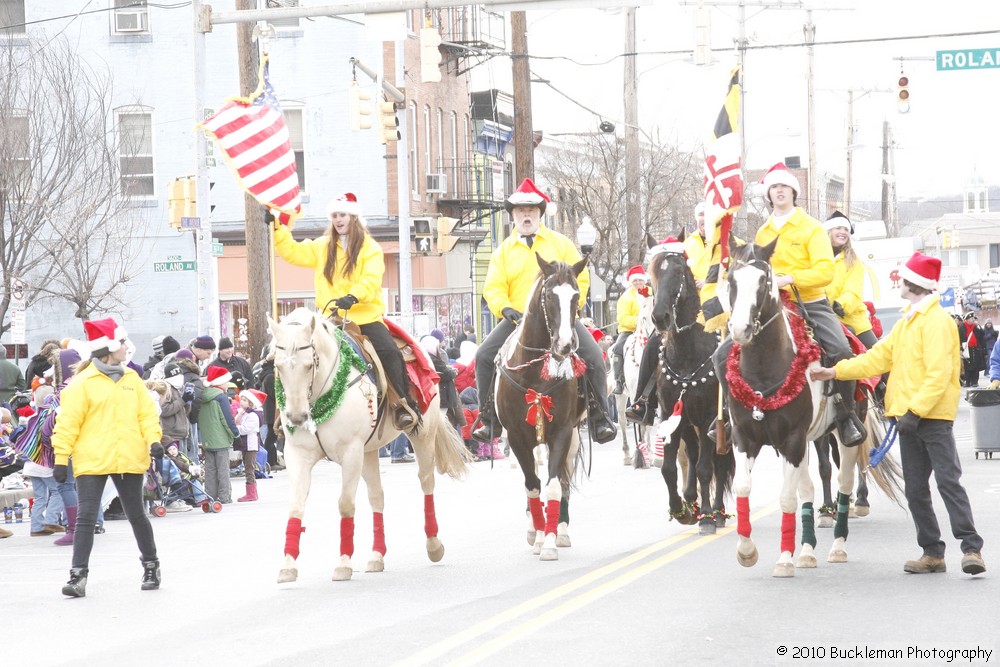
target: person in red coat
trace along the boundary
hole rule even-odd
[[[476,387],[475,378],[475,371],[476,363],[475,359],[478,346],[474,343],[470,341],[463,341],[460,345],[460,354],[453,365],[453,367],[458,373],[454,380],[456,389],[460,394],[466,389],[472,387]]]
[[[467,448],[476,460],[479,460],[478,454],[478,442],[472,436],[472,431],[475,424],[479,417],[479,412],[478,394],[474,385],[465,389],[461,392],[460,399],[466,423],[461,429],[462,436]],[[474,363],[469,366],[474,368]]]

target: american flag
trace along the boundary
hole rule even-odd
[[[269,61],[264,57],[258,89],[248,98],[233,98],[199,126],[218,143],[240,185],[260,202],[271,210],[276,219],[285,225],[301,215],[301,199],[295,159],[281,107],[268,77]]]

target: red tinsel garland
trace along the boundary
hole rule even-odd
[[[727,362],[726,376],[732,396],[748,409],[758,408],[763,411],[769,411],[783,407],[800,394],[806,383],[806,369],[810,363],[819,359],[821,351],[819,346],[808,334],[802,317],[792,312],[788,312],[788,319],[798,353],[794,359],[784,382],[777,392],[767,397],[760,396],[746,381],[741,374],[739,368],[741,346],[733,343]]]

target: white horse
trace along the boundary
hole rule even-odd
[[[652,321],[652,309],[654,301],[652,294],[646,296],[638,295],[639,309],[636,330],[626,342],[623,348],[624,387],[625,391],[621,394],[616,395],[616,405],[623,442],[623,463],[630,466],[634,460],[629,448],[628,435],[630,429],[630,424],[625,415],[628,406],[637,399],[639,369],[644,349],[650,337],[659,335]],[[655,426],[636,425],[638,441],[644,441],[652,448],[652,439],[655,433]],[[654,465],[658,466],[662,459],[658,462],[654,459]],[[609,380],[614,380],[609,375]]]
[[[285,466],[291,482],[292,495],[286,532],[284,565],[279,574],[278,583],[295,581],[298,573],[296,565],[305,504],[310,489],[312,468],[322,459],[332,460],[342,467],[342,483],[339,501],[340,521],[340,557],[332,575],[334,581],[349,580],[352,576],[355,500],[359,480],[364,477],[373,514],[374,538],[366,572],[379,572],[384,570],[385,541],[383,515],[384,499],[377,451],[399,435],[387,413],[379,410],[380,394],[366,367],[340,329],[305,308],[297,308],[279,323],[268,318],[275,349],[276,400],[285,433]],[[466,474],[469,455],[459,435],[443,416],[436,395],[422,415],[422,424],[409,437],[416,455],[418,476],[424,496],[423,512],[427,555],[432,562],[440,562],[445,549],[439,538],[434,506],[435,469],[456,479]],[[413,355],[425,355],[418,346],[412,349]]]

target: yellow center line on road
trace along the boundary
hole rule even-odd
[[[696,535],[697,527],[644,548],[524,602],[464,630],[396,663],[395,667],[413,667],[427,664],[447,653],[493,630],[613,573]],[[470,653],[449,664],[458,665],[473,664],[491,655],[517,640],[578,609],[686,554],[734,531],[734,525],[712,535],[701,538],[624,574],[592,590],[573,597],[555,608],[519,625],[507,633],[485,643]],[[752,515],[751,522],[775,511],[778,505],[774,502]]]

